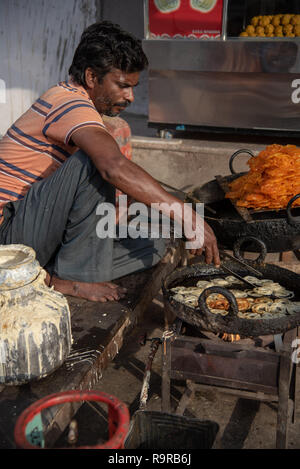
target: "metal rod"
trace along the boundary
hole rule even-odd
[[[149,15],[148,0],[144,0],[144,37],[145,39],[149,39]]]
[[[147,363],[145,369],[143,382],[141,391],[140,396],[140,405],[139,410],[145,410],[146,408],[148,398],[148,394],[150,379],[152,363],[159,346],[161,343],[161,339],[157,338],[155,338],[151,340],[151,345],[150,352]]]
[[[254,288],[257,286],[248,281],[244,279],[244,278],[237,274],[233,271],[227,267],[222,264],[221,267],[222,268],[229,273],[230,273],[235,277],[249,286],[253,287]]]
[[[228,39],[227,38],[227,23],[228,5],[228,0],[224,0],[223,3],[223,7],[222,24],[221,39],[224,40]]]
[[[172,186],[156,179],[157,182],[162,185],[174,191],[176,191],[180,193],[186,197],[190,199],[196,203],[200,203],[205,205],[205,207],[207,210],[208,211],[215,215],[216,213],[216,211],[210,207],[209,207],[197,198],[187,193],[186,192]]]
[[[259,276],[262,277],[263,275],[262,273],[254,268],[248,264],[233,256],[222,250],[219,250],[220,255],[226,257],[227,257],[235,261],[241,265],[254,273]]]

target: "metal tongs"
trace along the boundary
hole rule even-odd
[[[254,268],[248,264],[222,250],[219,250],[220,255],[221,259],[228,258],[235,261],[247,269],[251,272],[256,274],[258,277],[262,277],[263,275],[262,273]],[[241,281],[249,286],[253,287],[257,287],[255,285],[247,280],[246,280],[241,276],[222,264],[222,268],[229,273],[230,273],[235,277]]]

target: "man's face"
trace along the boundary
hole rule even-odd
[[[98,112],[102,114],[115,117],[134,101],[133,88],[138,85],[140,72],[126,73],[118,69],[113,69],[106,74],[100,84],[95,79],[93,88],[89,90],[89,94]]]

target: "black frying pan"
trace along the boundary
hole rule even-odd
[[[300,325],[300,312],[287,316],[270,319],[253,319],[245,319],[237,316],[237,305],[235,297],[227,290],[221,287],[212,287],[203,291],[199,298],[198,307],[194,307],[188,306],[175,300],[170,289],[178,285],[189,286],[195,286],[198,280],[209,280],[214,277],[224,277],[229,274],[222,267],[218,268],[203,263],[177,269],[164,279],[162,288],[163,292],[165,306],[182,320],[202,330],[211,331],[215,333],[222,333],[237,334],[249,337],[255,337],[263,335],[275,334],[279,334]],[[250,260],[248,263],[254,267],[262,273],[263,277],[279,283],[286,288],[296,293],[292,301],[300,301],[300,275],[286,269],[270,264],[259,264]],[[221,293],[227,298],[230,304],[229,314],[225,316],[211,313],[206,305],[206,300],[209,295],[214,292]],[[224,265],[241,276],[252,275],[247,269],[238,264],[232,260],[224,262]]]
[[[255,237],[259,239],[265,243],[269,253],[275,252],[292,251],[300,249],[300,208],[294,208],[292,213],[292,204],[300,197],[299,193],[290,200],[285,210],[250,212],[254,221],[245,222],[233,207],[230,200],[224,198],[224,193],[215,179],[198,188],[194,189],[190,194],[191,198],[185,199],[192,203],[195,197],[208,207],[214,210],[217,214],[213,215],[210,210],[205,212],[205,220],[212,228],[220,244],[227,249],[233,249],[236,242],[243,242],[244,238]],[[230,175],[223,178],[228,184],[238,177],[246,173],[235,173],[233,166],[233,161],[238,154],[247,153],[253,157],[252,151],[245,149],[241,149],[234,153],[229,160]],[[257,244],[249,243],[244,249],[251,252],[257,252]]]

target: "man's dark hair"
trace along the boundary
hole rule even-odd
[[[142,49],[141,41],[129,33],[125,31],[118,25],[107,21],[97,23],[93,24],[84,30],[79,44],[75,52],[72,64],[69,69],[69,73],[78,84],[85,86],[85,71],[89,66],[94,70],[100,83],[105,75],[114,68],[121,70],[126,73],[140,72],[146,68],[148,64],[148,60]]]

